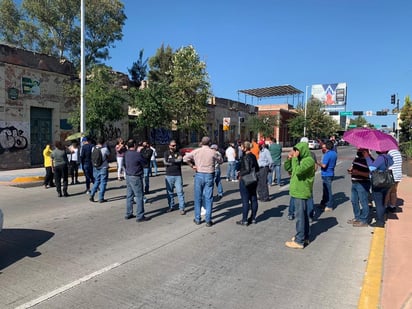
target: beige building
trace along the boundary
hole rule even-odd
[[[7,169],[15,169],[36,166],[43,164],[42,151],[46,143],[52,142],[57,139],[62,140],[71,133],[71,127],[66,122],[72,107],[64,96],[63,91],[64,84],[74,75],[73,65],[66,61],[61,62],[56,58],[45,55],[19,49],[6,45],[0,45],[0,168]]]

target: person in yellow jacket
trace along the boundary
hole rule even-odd
[[[53,180],[54,179],[54,175],[52,165],[52,157],[51,159],[52,147],[50,143],[48,145],[47,143],[43,151],[44,165],[46,172],[46,174],[44,180],[44,186],[46,190],[49,187],[55,187]]]

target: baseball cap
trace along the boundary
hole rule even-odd
[[[264,140],[260,140],[258,143],[260,146],[265,144]]]
[[[88,138],[86,137],[82,137],[81,142],[84,142],[88,140]]]
[[[217,150],[218,148],[219,147],[215,144],[213,144],[209,147],[212,149],[213,149]]]
[[[302,137],[300,141],[301,142],[308,143],[309,141],[307,137]]]

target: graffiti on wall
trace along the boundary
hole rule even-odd
[[[151,130],[150,135],[151,135],[150,138],[151,142],[156,144],[157,145],[167,145],[171,139],[171,131],[166,129],[160,128],[156,129]]]
[[[113,140],[118,138],[121,137],[121,129],[110,124],[110,125],[105,127],[104,130],[104,135],[107,140]]]
[[[15,126],[10,126],[6,127],[0,127],[0,154],[4,153],[6,151],[15,151],[25,149],[27,148],[28,144],[27,138],[24,135],[24,131],[16,128]]]

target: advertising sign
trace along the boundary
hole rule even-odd
[[[230,117],[224,117],[223,120],[223,131],[228,131],[230,127]]]
[[[23,94],[27,94],[40,95],[40,81],[27,77],[22,77],[22,92]]]
[[[325,109],[332,108],[341,107],[346,105],[346,101],[347,87],[346,83],[337,83],[333,84],[324,84],[312,85],[311,93],[313,97],[320,100],[324,105]]]

